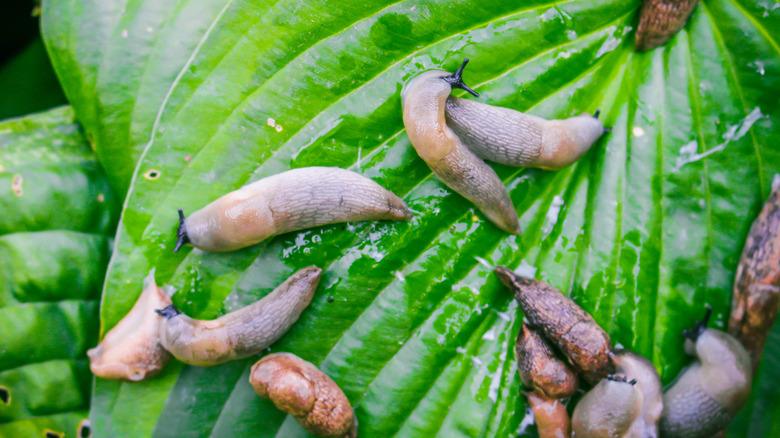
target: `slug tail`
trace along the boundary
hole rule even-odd
[[[178,252],[183,245],[190,242],[190,240],[186,230],[185,222],[185,218],[182,208],[178,209],[179,221],[180,223],[177,232],[177,242],[173,252],[175,253]]]

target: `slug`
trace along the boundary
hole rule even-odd
[[[256,181],[223,196],[185,218],[183,212],[179,208],[179,224],[175,253],[186,243],[190,243],[197,248],[208,251],[230,251],[253,245],[277,234],[334,223],[369,220],[408,220],[412,218],[412,212],[400,198],[371,180],[349,170],[327,167],[308,167],[291,170]]]
[[[628,380],[625,376],[609,375],[602,380],[581,399],[575,408],[572,417],[573,438],[619,438],[624,437],[641,438],[646,436],[640,434],[635,428],[635,424],[641,413],[643,401],[643,394],[636,386],[636,380]]]
[[[776,319],[780,305],[780,177],[776,177],[772,190],[760,213],[752,225],[745,244],[737,270],[733,291],[732,306],[728,331],[740,340],[752,357],[754,373],[757,368],[769,333]]]
[[[558,399],[570,397],[575,393],[578,386],[578,379],[575,373],[562,361],[556,358],[551,346],[536,332],[523,323],[516,342],[516,352],[518,363],[518,371],[523,385],[534,390],[549,399]]]
[[[534,416],[534,420],[536,424],[539,438],[571,438],[571,420],[562,399],[550,399],[543,396],[536,392],[521,392],[526,396]]]
[[[293,416],[308,432],[321,437],[340,437],[357,438],[357,420],[346,396],[336,383],[312,364],[290,353],[276,353],[266,356],[253,365],[249,380],[253,388],[260,397],[271,400],[278,409]]]
[[[508,193],[495,171],[466,147],[452,129],[447,126],[445,119],[445,103],[453,87],[464,89],[475,95],[479,95],[463,83],[462,72],[468,62],[467,58],[457,71],[453,73],[437,70],[425,72],[408,82],[402,89],[403,120],[408,135],[413,146],[418,154],[444,184],[477,206],[496,226],[510,233],[521,234],[518,217]]]
[[[485,104],[455,97],[449,97],[446,102],[445,113],[448,125],[468,148],[480,158],[511,166],[536,167],[546,169],[561,169],[577,161],[606,131],[603,125],[598,119],[598,110],[594,116],[584,114],[564,120],[550,120],[509,109]]]
[[[658,438],[658,423],[663,410],[662,383],[659,375],[654,365],[647,359],[631,351],[619,349],[614,351],[610,356],[615,367],[616,373],[634,378],[637,382],[635,387],[642,393],[642,407],[641,412],[632,425],[632,429],[636,431],[638,436],[645,438]]]
[[[143,291],[129,313],[113,328],[109,331],[99,345],[87,352],[90,362],[90,370],[98,377],[114,380],[139,381],[158,374],[170,359],[170,354],[160,345],[159,328],[159,319],[152,311],[171,304],[171,300],[164,290],[156,285],[154,278],[154,269],[144,280]]]
[[[164,318],[160,321],[160,341],[162,346],[182,362],[198,366],[210,366],[253,355],[266,348],[286,333],[310,302],[321,278],[321,269],[313,266],[299,270],[269,294],[255,303],[225,315],[215,320],[202,321],[193,319],[183,314],[173,305],[155,311]]]
[[[663,411],[659,426],[662,437],[708,438],[725,428],[747,401],[750,393],[752,374],[751,362],[749,354],[736,338],[722,331],[705,328],[711,312],[709,305],[705,318],[692,329],[684,331],[686,353],[696,357],[695,361],[684,369],[663,395]]]
[[[529,322],[543,333],[546,339],[556,346],[569,360],[574,367],[588,383],[594,384],[610,373],[612,366],[609,355],[612,345],[610,338],[598,325],[588,313],[554,287],[544,282],[522,277],[505,266],[497,266],[495,271],[500,280],[513,291],[515,298]]]
[[[696,5],[698,0],[644,0],[640,12],[640,16],[635,39],[635,49],[640,52],[653,49],[664,44],[683,28]]]

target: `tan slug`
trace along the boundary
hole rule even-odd
[[[663,395],[663,413],[659,425],[661,436],[667,438],[709,438],[726,427],[747,401],[750,393],[752,378],[752,368],[749,354],[736,338],[722,331],[705,328],[712,309],[708,306],[706,317],[692,329],[684,331],[686,353],[696,357],[695,361],[684,369]]]
[[[728,331],[740,340],[752,357],[754,373],[757,368],[769,333],[776,319],[780,305],[780,178],[777,178],[771,192],[760,213],[753,223],[747,238],[736,273]]]
[[[525,316],[531,324],[543,333],[545,338],[557,347],[568,359],[585,380],[593,385],[609,373],[612,368],[609,355],[612,345],[610,338],[588,313],[554,287],[544,282],[522,277],[505,266],[497,266],[495,271],[500,280],[511,289]]]
[[[643,401],[643,394],[636,386],[636,380],[628,380],[626,376],[610,375],[602,380],[581,399],[575,408],[572,417],[573,438],[643,438],[647,436],[642,434],[634,426],[641,414]]]
[[[445,103],[453,87],[463,88],[475,95],[478,95],[462,82],[462,72],[469,59],[466,59],[455,74],[439,70],[425,72],[414,78],[402,88],[403,119],[406,130],[412,144],[419,155],[443,183],[470,201],[501,229],[517,235],[521,232],[516,212],[506,189],[494,170],[485,163],[463,144],[461,140],[447,125],[445,119]]]
[[[617,349],[610,356],[615,366],[616,374],[628,376],[636,380],[636,388],[642,393],[642,408],[640,414],[633,423],[631,429],[638,437],[649,438],[658,438],[658,423],[663,410],[662,383],[659,375],[654,365],[647,359],[640,355],[628,350]]]
[[[329,167],[307,167],[291,170],[259,180],[223,196],[185,218],[183,212],[179,210],[180,225],[177,233],[178,239],[174,252],[178,251],[184,243],[190,243],[197,248],[208,251],[231,251],[258,243],[272,236],[292,231],[340,222],[372,220],[410,220],[413,214],[400,198],[371,180],[349,170]]]
[[[698,0],[644,0],[640,12],[640,16],[636,34],[635,47],[636,51],[643,51],[650,50],[664,44],[683,28],[696,5]]]
[[[252,366],[249,382],[259,396],[272,401],[278,409],[293,416],[309,432],[320,437],[337,438],[357,438],[357,420],[346,396],[334,381],[312,364],[290,353],[275,353],[264,357]]]
[[[562,361],[556,358],[550,345],[536,332],[523,323],[516,342],[516,352],[518,363],[518,371],[523,385],[536,391],[541,395],[549,399],[555,399],[568,398],[574,394],[578,386],[578,379],[575,373]]]
[[[575,373],[563,362],[556,358],[550,345],[536,332],[523,323],[516,341],[516,352],[518,363],[518,372],[524,386],[532,390],[523,393],[527,398],[532,409],[540,438],[565,438],[571,436],[571,422],[563,400],[574,394],[578,385],[578,379]]]
[[[321,278],[321,269],[313,266],[299,270],[269,294],[257,302],[213,320],[195,320],[183,314],[172,305],[156,312],[163,317],[160,323],[160,341],[162,346],[182,362],[198,366],[212,366],[231,360],[247,357],[257,353],[269,346],[287,332],[310,302]]]
[[[604,125],[597,119],[598,111],[595,116],[584,114],[564,120],[548,120],[506,108],[498,107],[455,97],[449,97],[446,102],[446,117],[448,125],[466,146],[480,158],[512,166],[536,167],[546,169],[558,169],[568,166],[578,160],[605,132]]]
[[[139,381],[158,374],[170,359],[170,354],[160,345],[159,330],[159,319],[153,311],[171,304],[171,300],[164,290],[156,285],[153,271],[144,279],[143,291],[129,313],[114,327],[108,332],[98,346],[87,352],[90,362],[90,370],[97,376],[105,379],[135,381]]]

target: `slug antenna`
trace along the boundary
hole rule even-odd
[[[704,318],[696,324],[693,328],[683,331],[683,336],[695,342],[701,334],[705,331],[712,311],[712,307],[708,304],[706,307],[706,312]]]
[[[600,109],[597,109],[593,115],[594,118],[597,119],[598,119],[601,111]]]
[[[462,75],[464,69],[468,62],[469,62],[469,58],[466,58],[456,72],[451,75],[442,78],[454,88],[460,88],[465,90],[476,97],[479,97],[479,93],[478,93],[469,87],[463,82]]]
[[[182,313],[176,307],[172,304],[162,309],[155,309],[155,312],[159,315],[164,317],[167,319],[169,319]]]
[[[185,224],[185,217],[182,209],[178,209],[179,220],[180,224],[177,231],[177,243],[174,249],[174,253],[178,252],[181,247],[185,244],[190,242],[186,229]]]

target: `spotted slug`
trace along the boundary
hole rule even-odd
[[[643,401],[643,394],[636,386],[636,380],[628,380],[626,376],[610,375],[602,380],[579,401],[572,415],[573,438],[620,438],[627,437],[638,438],[647,436],[640,434],[634,429],[634,425],[641,414]]]
[[[594,384],[610,373],[612,366],[609,355],[612,345],[610,338],[598,325],[588,313],[554,287],[544,282],[522,277],[505,266],[497,266],[495,271],[500,280],[513,291],[515,298],[528,321],[543,334],[545,338],[558,348],[569,360],[574,367],[587,382]]]
[[[598,120],[598,112],[593,116],[585,114],[563,120],[550,120],[508,109],[450,96],[446,102],[445,112],[447,124],[470,150],[480,158],[512,166],[536,167],[546,169],[560,169],[573,163],[586,153],[605,131],[603,124]]]
[[[466,147],[445,121],[445,103],[453,87],[465,89],[473,94],[478,95],[463,83],[462,72],[468,61],[467,58],[455,73],[438,70],[425,72],[414,78],[402,88],[403,121],[408,135],[413,146],[418,154],[444,184],[470,201],[497,226],[505,231],[516,234],[521,232],[516,212],[506,189],[494,170]]]
[[[154,282],[154,269],[144,280],[143,291],[129,313],[113,328],[109,331],[99,345],[87,352],[90,362],[90,370],[97,376],[105,379],[133,381],[140,381],[158,374],[170,359],[170,354],[160,345],[159,328],[159,318],[155,315],[154,310],[170,305],[171,301],[167,293]]]
[[[640,52],[653,49],[665,43],[684,27],[696,5],[698,0],[644,0],[640,12],[640,16],[635,39],[635,49]]]
[[[630,429],[634,435],[628,435],[646,438],[658,438],[658,423],[663,410],[662,383],[659,375],[654,365],[647,359],[629,350],[617,349],[610,356],[615,368],[616,374],[628,376],[636,380],[636,387],[642,395],[642,406],[640,414],[633,422]]]
[[[249,382],[259,396],[272,401],[278,409],[293,416],[308,432],[320,437],[337,438],[357,438],[357,420],[346,396],[334,381],[312,364],[290,353],[277,353],[266,356],[252,366]]]
[[[321,278],[321,269],[313,266],[299,270],[269,294],[257,302],[213,320],[195,320],[183,314],[173,305],[155,311],[160,315],[160,341],[163,347],[179,360],[190,365],[203,366],[210,366],[250,356],[258,353],[269,346],[287,332],[310,302]]]
[[[770,331],[776,319],[780,305],[780,177],[776,177],[772,190],[760,213],[753,223],[747,238],[736,273],[728,331],[742,342],[752,358],[754,373],[757,368],[762,352]]]
[[[179,224],[175,253],[186,243],[191,243],[194,247],[208,251],[230,251],[250,246],[278,234],[334,223],[370,220],[410,220],[413,214],[400,198],[371,180],[349,170],[329,167],[307,167],[288,171],[259,180],[223,196],[185,218],[183,211],[179,210]]]
[[[694,362],[682,371],[663,395],[663,411],[659,426],[661,436],[668,438],[708,438],[725,428],[747,401],[750,393],[752,378],[751,360],[749,354],[736,338],[722,331],[706,328],[711,311],[709,306],[705,318],[692,329],[684,331],[686,354],[696,357]]]

